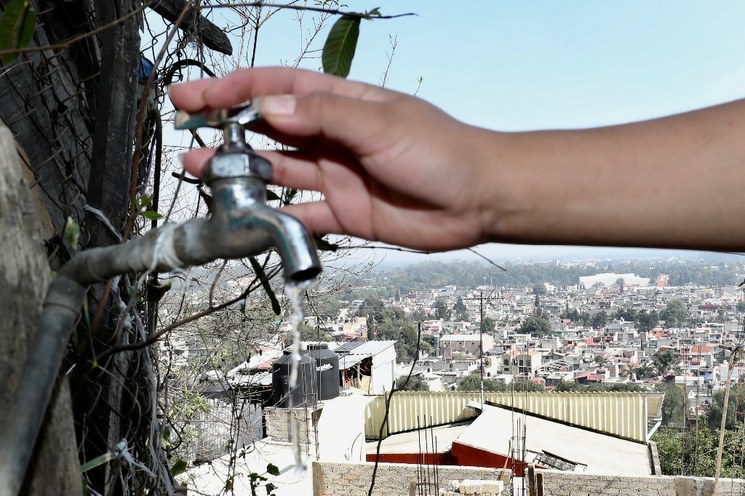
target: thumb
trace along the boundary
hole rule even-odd
[[[380,136],[380,132],[395,121],[389,117],[390,107],[383,101],[349,97],[327,92],[313,92],[303,95],[276,95],[256,97],[253,101],[263,118],[276,130],[286,135],[302,137],[322,136],[338,142],[356,152],[364,153],[371,137]],[[389,107],[388,111],[383,107]]]

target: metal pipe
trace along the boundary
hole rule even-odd
[[[254,153],[242,140],[243,127],[233,124],[225,126],[226,145],[213,157],[205,179],[213,194],[212,216],[209,220],[195,219],[179,225],[166,225],[124,244],[92,249],[77,254],[61,270],[48,291],[33,341],[11,404],[14,411],[5,414],[0,429],[0,495],[17,495],[21,488],[69,340],[89,285],[106,280],[121,274],[151,271],[164,272],[221,259],[238,259],[258,254],[275,247],[283,262],[285,280],[297,282],[312,279],[321,272],[321,266],[313,240],[303,225],[294,217],[266,205],[266,185],[271,177],[271,164]]]

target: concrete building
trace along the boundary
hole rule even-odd
[[[518,349],[502,355],[502,372],[525,378],[534,377],[542,365],[542,352],[537,350],[526,350]]]
[[[456,354],[460,354],[466,357],[471,357],[480,358],[482,349],[484,353],[494,348],[495,344],[494,338],[487,334],[480,334],[461,334],[445,335],[440,338],[440,354],[445,359],[452,359]]]

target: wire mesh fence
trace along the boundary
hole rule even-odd
[[[166,86],[182,80],[224,73],[240,65],[254,65],[259,30],[283,9],[258,3],[232,6],[227,2],[215,2],[212,8],[199,9],[195,3],[173,0],[154,3],[131,0],[67,2],[60,0],[31,0],[38,17],[31,45],[12,62],[0,67],[0,123],[12,131],[25,166],[25,176],[39,213],[50,266],[55,271],[80,250],[131,239],[166,221],[179,222],[208,212],[209,195],[197,179],[185,180],[176,156],[189,147],[216,143],[215,134],[176,136],[167,126],[174,113],[166,98]],[[284,303],[275,277],[281,272],[276,256],[269,255],[249,261],[219,264],[181,274],[127,274],[92,289],[69,346],[63,370],[70,384],[79,459],[89,494],[174,494],[174,462],[208,460],[250,445],[261,434],[260,399],[238,400],[237,389],[229,399],[207,399],[200,379],[208,369],[222,373],[254,352],[255,344],[277,335]],[[294,66],[317,55],[317,36],[332,13],[295,11],[287,17],[299,27],[299,53],[283,63]],[[193,353],[186,373],[175,350],[182,340]],[[202,406],[185,416],[180,408],[196,403]],[[287,5],[316,7],[316,2],[294,1]],[[197,397],[182,398],[177,392],[190,388]]]

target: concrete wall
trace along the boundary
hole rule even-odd
[[[313,496],[332,496],[336,495],[353,496],[367,496],[372,479],[374,463],[347,463],[313,462]],[[373,494],[378,496],[405,495],[409,494],[409,488],[412,482],[418,482],[417,471],[421,469],[428,470],[432,478],[432,467],[409,464],[401,464],[379,463],[377,469]],[[439,488],[446,489],[450,480],[478,479],[483,480],[503,480],[505,485],[503,495],[511,495],[510,472],[505,469],[504,478],[500,479],[501,470],[489,468],[446,466],[438,466],[438,473]],[[429,493],[434,494],[432,487]]]
[[[293,424],[297,426],[297,433],[300,443],[306,445],[316,445],[317,435],[316,425],[321,412],[321,408],[294,408],[294,409],[274,407],[268,407],[264,409],[264,414],[267,436],[276,441],[287,442],[293,442],[292,435],[292,428]]]
[[[586,496],[712,496],[713,478],[678,477],[674,476],[648,476],[640,477],[606,476],[539,470],[535,470],[535,490],[530,496],[575,496],[580,494]],[[745,479],[720,479],[717,496],[739,496],[745,493]]]

